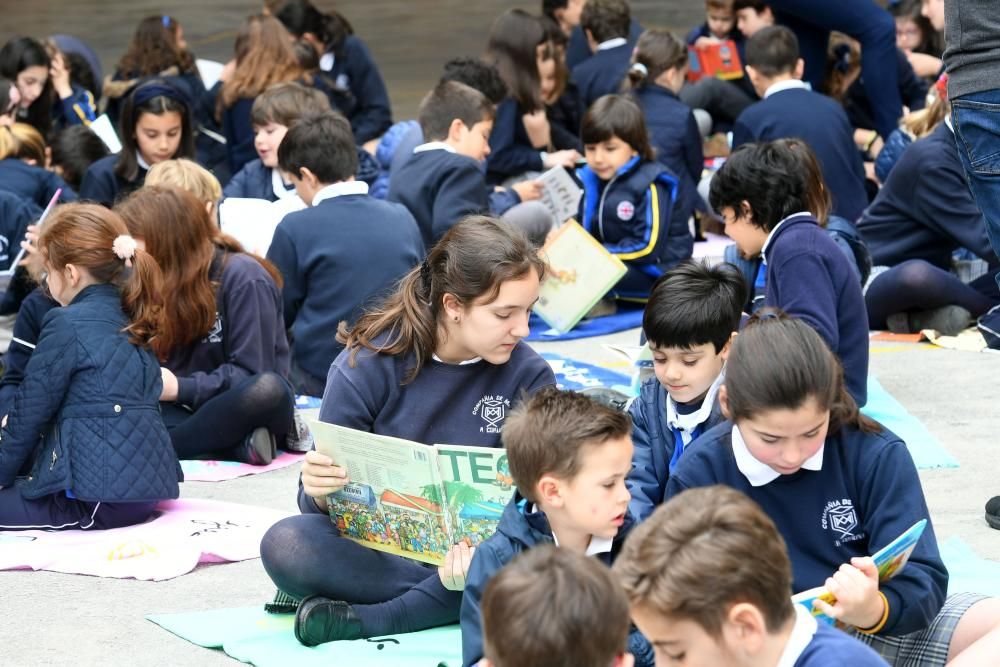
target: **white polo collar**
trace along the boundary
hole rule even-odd
[[[779,472],[754,457],[747,447],[737,425],[733,425],[731,438],[733,452],[738,469],[753,487],[758,487],[766,485],[781,476]],[[802,464],[802,468],[813,471],[821,471],[825,447],[825,442],[814,455],[809,458]]]
[[[150,165],[144,160],[140,152],[137,149],[136,154],[137,164],[143,169],[147,171],[150,169]]]
[[[297,196],[297,192],[295,188],[288,189],[285,185],[283,178],[281,176],[280,170],[276,168],[271,168],[272,176],[272,189],[276,197],[280,200],[288,197]]]
[[[421,144],[413,149],[413,154],[435,150],[444,150],[451,153],[457,153],[456,149],[452,146],[444,142],[437,141]]]
[[[671,428],[689,433],[695,428],[707,420],[713,408],[718,391],[724,380],[724,369],[710,387],[703,399],[700,407],[697,411],[687,414],[680,414],[677,409],[677,402],[667,394],[666,404],[668,424]]]
[[[627,39],[623,37],[613,38],[614,39],[607,40],[597,45],[596,50],[599,51],[607,50],[621,46],[627,44]]]
[[[368,184],[363,181],[354,180],[356,181],[347,181],[331,184],[324,187],[315,194],[312,202],[312,206],[318,205],[321,201],[334,198],[339,196],[361,194],[363,195],[368,193]]]
[[[453,365],[460,365],[458,366],[474,364],[480,362],[482,359],[482,357],[476,357],[471,359],[459,362],[456,364],[450,364]],[[437,362],[446,364],[450,363],[442,360],[436,353],[432,353],[432,359]]]
[[[790,79],[775,83],[768,87],[764,92],[763,99],[765,99],[772,95],[786,90],[801,89],[808,90],[812,88],[804,81],[797,79]]]
[[[773,227],[766,237],[761,253],[761,257],[764,264],[767,264],[766,254],[773,239],[779,228],[787,221],[793,218],[804,216],[812,216],[812,213],[808,211],[801,211],[790,215],[778,222],[778,224]]]
[[[611,552],[613,544],[613,538],[603,538],[592,535],[585,552],[586,557]],[[531,504],[528,508],[528,513],[531,514],[540,511],[536,504]],[[553,539],[555,546],[559,547],[559,541],[557,536],[553,530]]]
[[[817,619],[802,604],[795,604],[795,622],[791,633],[787,641],[784,649],[775,667],[793,667],[811,642],[818,629]]]

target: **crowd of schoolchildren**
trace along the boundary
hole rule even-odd
[[[897,58],[885,60],[907,112],[889,133],[880,100],[869,99],[860,41],[839,33],[818,46],[814,33],[781,25],[787,2],[705,0],[706,22],[681,39],[663,28],[642,29],[624,0],[543,0],[540,15],[512,8],[494,20],[482,56],[451,59],[421,104],[417,119],[394,123],[385,84],[368,48],[345,17],[302,0],[266,0],[261,12],[244,20],[218,82],[207,88],[177,18],[163,14],[143,19],[113,72],[104,78],[95,53],[75,37],[14,38],[0,49],[0,259],[10,281],[0,305],[8,345],[0,381],[0,529],[105,529],[145,522],[158,501],[179,496],[180,459],[213,457],[265,466],[282,449],[300,447],[295,395],[322,396],[321,421],[420,442],[505,447],[515,491],[494,534],[476,547],[453,545],[442,569],[365,548],[348,537],[380,533],[406,550],[423,548],[377,515],[330,521],[327,497],[350,482],[346,470],[318,451],[306,451],[298,489],[299,515],[276,522],[260,544],[263,567],[280,591],[270,609],[295,611],[295,637],[305,645],[415,631],[460,621],[464,665],[495,665],[983,665],[1000,655],[1000,601],[973,594],[948,595],[948,577],[930,524],[900,576],[882,582],[870,556],[929,513],[906,443],[859,412],[867,398],[869,328],[956,333],[1000,304],[995,275],[1000,268],[958,158],[942,67],[943,0],[894,0]],[[577,222],[628,268],[606,299],[644,303],[642,330],[655,371],[624,411],[556,386],[553,371],[523,340],[547,267],[537,250],[560,224],[542,203],[544,170],[566,167],[583,190]],[[218,224],[226,198],[294,199],[304,204],[279,222],[264,257],[248,251]],[[734,80],[689,75],[691,57],[719,46],[736,51],[742,70]],[[712,267],[691,260],[695,239],[714,223],[733,240],[724,262]],[[838,625],[821,624],[791,593],[826,585],[836,601],[814,603]],[[725,134],[732,152],[708,180],[704,175],[706,136]],[[511,405],[500,428],[486,428],[476,405],[487,397]],[[117,130],[122,149],[113,153],[90,127],[104,113]],[[972,279],[954,269],[977,258],[982,268]]]

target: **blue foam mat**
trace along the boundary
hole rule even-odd
[[[630,392],[629,388],[630,380],[629,376],[598,366],[566,357],[559,354],[542,351],[541,355],[553,369],[559,388],[577,391],[590,387],[603,387],[618,388],[626,393]]]
[[[861,413],[879,422],[902,439],[906,443],[914,462],[918,468],[951,468],[958,467],[958,462],[943,446],[921,421],[914,416],[887,391],[881,385],[875,377],[868,376],[868,400]]]
[[[643,309],[641,305],[636,305],[633,309],[632,304],[619,304],[619,312],[606,316],[583,320],[567,333],[561,334],[552,329],[538,315],[532,314],[529,323],[530,332],[525,341],[548,341],[571,340],[599,336],[639,327],[642,321]]]

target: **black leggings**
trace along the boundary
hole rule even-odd
[[[286,380],[276,373],[266,372],[249,378],[214,397],[203,404],[194,412],[174,403],[161,403],[162,415],[179,459],[189,459],[222,452],[238,445],[257,428],[265,426],[274,436],[279,446],[283,446],[293,423],[294,397]]]
[[[865,296],[869,325],[873,329],[885,329],[888,315],[914,310],[926,310],[951,305],[961,306],[977,317],[1000,302],[1000,294],[992,271],[966,285],[954,275],[923,260],[908,260],[887,270],[872,281]]]

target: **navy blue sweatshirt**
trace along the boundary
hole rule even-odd
[[[34,348],[24,344],[35,345],[39,339],[43,319],[49,310],[59,306],[57,302],[45,294],[41,288],[36,288],[23,301],[15,321],[12,334],[14,338],[3,358],[3,374],[0,378],[0,418],[11,410],[17,390],[24,378],[25,370]]]
[[[350,120],[357,144],[363,144],[382,135],[392,125],[391,106],[387,90],[378,68],[366,44],[358,37],[351,35],[346,37],[339,53],[335,57],[332,69],[327,73],[339,88],[350,91],[350,99],[335,98],[331,100]]]
[[[42,209],[46,207],[57,189],[62,188],[59,202],[63,203],[76,200],[77,196],[73,189],[58,175],[40,167],[28,164],[19,159],[11,157],[0,161],[0,190],[10,192],[25,200],[30,201]]]
[[[507,98],[497,106],[493,129],[490,136],[490,153],[487,158],[487,182],[492,185],[501,183],[509,177],[516,176],[528,171],[541,171],[544,167],[539,149],[533,147],[523,124],[522,117],[525,112],[513,98]]]
[[[885,546],[919,520],[928,519],[927,527],[904,569],[896,577],[879,585],[889,605],[888,620],[879,635],[898,636],[924,629],[939,612],[945,599],[949,575],[940,557],[935,536],[915,466],[904,442],[887,430],[871,435],[849,425],[826,438],[821,471],[802,470],[754,487],[737,466],[732,443],[732,424],[726,421],[704,435],[688,449],[667,484],[666,500],[689,488],[724,484],[744,493],[760,505],[777,526],[786,543],[793,570],[793,591],[800,592],[820,585],[850,558],[868,556]]]
[[[478,213],[500,215],[520,200],[516,192],[509,190],[497,193],[487,188],[481,165],[471,158],[442,148],[416,152],[392,175],[387,200],[403,204],[412,214],[419,228],[425,247],[429,249],[456,223],[466,215]]]
[[[480,605],[484,589],[492,577],[517,555],[531,548],[546,544],[554,544],[553,533],[545,513],[536,509],[518,491],[505,507],[495,534],[477,547],[466,579],[466,586],[463,592],[460,617],[464,667],[474,666],[483,657],[482,624]],[[631,514],[626,514],[624,523],[613,540],[610,551],[593,555],[609,567],[620,551],[635,522]],[[634,640],[630,637],[630,648]]]
[[[281,295],[273,279],[256,259],[246,254],[217,251],[210,273],[219,283],[216,293],[217,320],[205,337],[183,347],[173,349],[164,365],[178,377],[178,403],[196,409],[205,402],[249,377],[268,371],[288,376],[288,346],[284,328]]]
[[[333,337],[340,321],[353,323],[366,307],[371,307],[375,299],[390,290],[396,282],[424,257],[424,249],[417,226],[409,212],[402,206],[374,199],[365,194],[345,194],[320,201],[316,206],[287,215],[276,228],[267,256],[280,270],[285,281],[282,290],[285,328],[292,330],[293,352],[296,364],[321,382],[327,375],[331,364],[343,347]]]
[[[578,25],[574,27],[569,37],[569,42],[567,46],[566,59],[567,68],[573,69],[577,65],[593,55],[587,39],[582,27]],[[634,46],[643,31],[643,27],[635,19],[631,19],[628,41],[629,45]]]
[[[607,181],[603,181],[586,165],[575,172],[583,185],[584,196],[581,200],[580,219],[582,226],[604,245],[607,250],[629,265],[641,266],[643,272],[653,277],[658,276],[682,260],[690,258],[693,251],[693,238],[689,230],[687,218],[682,218],[677,206],[677,179],[660,162],[647,162],[636,156]]]
[[[908,108],[911,112],[922,109],[926,106],[926,98],[929,86],[925,80],[917,76],[903,51],[896,49],[896,60],[900,95],[904,106]],[[843,101],[844,106],[851,124],[854,128],[872,130],[876,129],[875,113],[865,88],[863,80],[860,76],[848,89]]]
[[[950,270],[952,252],[959,247],[966,247],[993,267],[999,263],[987,237],[985,220],[968,187],[952,130],[942,122],[930,135],[911,144],[890,172],[888,179],[858,223],[858,228],[869,247],[875,265],[893,266],[910,259],[923,259],[944,270]]]
[[[655,84],[648,84],[634,90],[632,94],[643,110],[648,130],[658,161],[667,166],[679,179],[678,198],[681,203],[681,215],[686,221],[696,209],[705,209],[697,190],[704,166],[702,138],[692,111],[670,90]]]
[[[0,270],[5,270],[10,268],[20,249],[20,243],[24,240],[27,227],[39,219],[43,210],[31,201],[12,193],[0,190]],[[28,275],[26,269],[22,267],[15,270],[12,278],[6,287],[6,291],[0,294],[0,314],[6,315],[16,313],[27,294],[35,288],[35,283]]]
[[[863,160],[854,143],[852,127],[843,108],[832,99],[810,90],[795,88],[777,92],[745,109],[736,120],[733,130],[733,149],[748,142],[767,141],[785,138],[799,138],[806,142],[815,153],[823,173],[823,177],[832,197],[832,213],[855,223],[868,203],[864,184],[865,178]]]
[[[139,166],[136,179],[127,181],[116,174],[114,170],[121,154],[113,154],[100,159],[89,167],[82,181],[79,194],[80,199],[96,202],[108,207],[113,206],[115,202],[143,186],[147,170]]]
[[[620,92],[623,80],[629,70],[632,51],[632,44],[626,43],[615,47],[599,50],[587,59],[575,66],[572,70],[571,77],[579,91],[584,107],[589,107],[599,98],[608,94],[614,94]]]
[[[278,197],[274,192],[273,183],[273,168],[265,167],[259,158],[249,162],[237,173],[230,180],[223,189],[223,198],[231,197],[264,199],[268,201],[277,201]],[[356,147],[358,159],[358,169],[354,179],[366,182],[369,186],[373,185],[379,174],[379,165],[371,155],[361,147]],[[288,187],[287,191],[294,191],[294,187]]]
[[[762,253],[767,264],[765,306],[780,308],[792,316],[804,321],[819,333],[842,362],[847,389],[860,407],[866,403],[869,348],[867,313],[858,276],[845,254],[811,215],[801,214],[787,218],[776,226]]]

